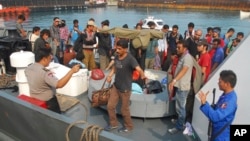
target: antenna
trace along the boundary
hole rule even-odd
[[[149,16],[148,5],[147,7],[147,18]]]
[[[216,88],[214,88],[213,91],[213,99],[212,104],[214,107],[215,103],[215,98]]]

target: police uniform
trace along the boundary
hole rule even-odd
[[[26,68],[25,73],[25,74],[27,78],[30,90],[30,96],[43,101],[46,101],[48,108],[49,109],[53,111],[58,112],[60,113],[58,108],[59,108],[57,100],[55,96],[56,92],[56,86],[58,82],[58,79],[54,76],[53,72],[50,71],[45,68],[41,64],[37,63],[34,63]],[[55,108],[56,108],[56,110],[52,110]]]
[[[201,106],[200,109],[212,122],[213,123],[212,132],[212,137],[220,131],[224,126],[230,122],[230,124],[229,125],[231,124],[235,116],[236,111],[237,107],[237,96],[235,92],[236,91],[231,91],[230,93],[226,94],[223,93],[220,97],[218,101],[215,106],[215,109],[214,109],[210,106],[208,102]],[[224,131],[219,134],[214,140],[215,141],[229,141],[230,135],[230,126],[228,126],[224,129]]]

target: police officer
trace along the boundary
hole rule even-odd
[[[42,101],[46,101],[46,102],[48,109],[58,113],[62,113],[61,112],[56,96],[55,96],[57,87],[58,88],[62,88],[70,79],[73,74],[79,71],[80,67],[80,65],[79,64],[74,66],[66,75],[59,80],[54,76],[52,72],[46,69],[45,67],[47,67],[51,61],[52,57],[51,52],[51,48],[39,48],[35,53],[35,63],[27,67],[25,71],[25,74],[27,78],[29,87],[30,89],[30,96],[37,99]]]
[[[223,91],[223,93],[220,97],[213,109],[206,100],[206,98],[209,92],[206,93],[206,94],[201,91],[199,94],[199,97],[201,101],[201,105],[200,109],[209,119],[212,123],[213,124],[212,129],[212,134],[211,141],[229,141],[230,133],[230,124],[233,122],[235,115],[237,107],[237,96],[235,90],[234,92],[234,88],[236,84],[237,79],[236,75],[233,71],[229,70],[223,70],[220,74],[219,83],[218,81],[219,89]]]

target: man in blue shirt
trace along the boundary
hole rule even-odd
[[[216,49],[214,56],[212,58],[212,65],[211,72],[212,72],[223,62],[224,58],[224,52],[223,48],[219,47],[220,43],[220,39],[213,39],[213,48],[217,48]]]
[[[233,122],[237,108],[237,96],[235,91],[234,90],[237,81],[237,77],[236,75],[233,71],[229,70],[223,70],[220,74],[219,82],[218,85],[219,85],[219,89],[223,91],[223,93],[220,97],[213,109],[206,100],[206,98],[209,92],[208,91],[205,95],[202,91],[199,93],[199,97],[201,101],[201,105],[200,109],[209,119],[212,123],[213,124],[212,128],[212,132],[211,141],[229,141],[230,133],[230,124]]]
[[[73,46],[78,37],[83,31],[83,29],[80,25],[79,27],[79,23],[77,19],[76,18],[73,22],[73,26],[71,27],[70,28],[70,33],[69,37],[71,37],[71,43]]]

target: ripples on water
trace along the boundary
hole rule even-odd
[[[102,8],[96,8],[83,10],[79,10],[71,11],[73,10],[63,11],[37,12],[32,12],[26,15],[27,19],[24,24],[24,27],[30,29],[34,26],[39,26],[42,28],[48,28],[52,24],[53,18],[57,16],[61,18],[66,20],[67,26],[72,26],[72,22],[75,18],[79,20],[80,25],[85,26],[88,19],[92,17],[96,20],[96,23],[99,27],[102,20],[109,19],[110,21],[110,27],[121,26],[128,23],[129,28],[133,28],[134,26],[139,20],[144,18],[148,15],[147,12],[148,10],[149,15],[153,16],[156,18],[160,18],[164,20],[164,22],[170,26],[177,24],[179,27],[179,31],[183,34],[186,29],[189,22],[195,22],[195,28],[201,28],[205,33],[207,27],[212,26],[218,26],[222,28],[222,32],[225,33],[227,29],[231,27],[235,28],[236,32],[241,31],[248,35],[250,27],[249,20],[250,19],[240,20],[240,12],[238,11],[199,10],[187,10],[163,9],[151,8],[147,10],[146,8],[131,8],[127,9],[117,8],[115,5],[110,7]],[[15,22],[16,16],[10,17],[4,17],[4,24],[7,26],[14,26]]]

